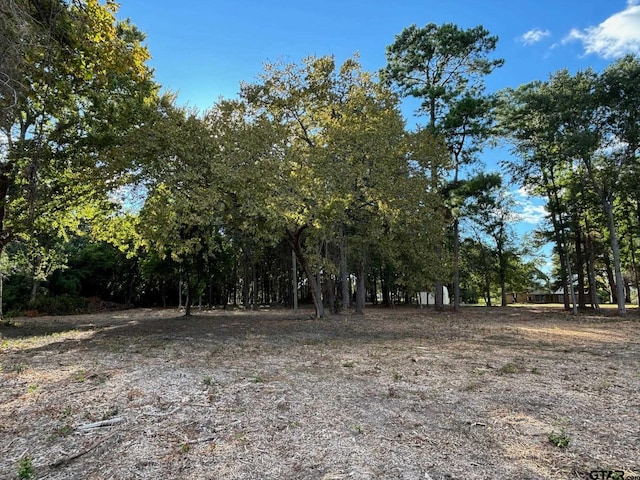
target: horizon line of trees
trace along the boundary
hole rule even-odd
[[[388,305],[410,301],[417,291],[433,291],[436,308],[443,308],[445,285],[451,293],[453,308],[482,299],[506,305],[510,294],[533,288],[565,288],[566,308],[598,308],[604,291],[608,290],[623,316],[631,285],[638,287],[637,250],[640,225],[640,193],[633,179],[638,172],[639,58],[627,55],[600,73],[559,71],[549,79],[491,94],[485,92],[484,79],[504,62],[493,56],[499,39],[480,26],[465,30],[453,24],[409,26],[387,48],[387,66],[375,74],[362,70],[356,55],[338,66],[332,56],[309,57],[298,63],[270,62],[256,81],[242,84],[238,98],[220,100],[204,113],[177,106],[173,95],[161,93],[146,62],[150,58],[141,32],[129,21],[116,20],[117,4],[92,0],[8,0],[0,5],[0,220],[0,305],[9,309],[83,308],[82,298],[95,297],[129,304],[185,306],[187,316],[193,304],[222,305],[297,304],[298,298],[312,302],[317,318],[346,307],[363,313],[366,302]],[[515,157],[503,165],[513,181],[548,199],[548,225],[541,226],[536,242],[554,242],[557,285],[552,285],[535,259],[536,241],[525,244],[515,236],[516,207],[503,174],[482,172],[482,149],[501,140],[511,143]],[[417,97],[425,125],[409,131],[400,110],[403,97]]]

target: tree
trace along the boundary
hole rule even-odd
[[[442,136],[434,134],[429,128],[418,128],[415,132],[408,132],[406,149],[412,170],[410,176],[417,185],[413,198],[404,210],[406,216],[405,225],[409,227],[403,240],[411,243],[407,248],[404,263],[404,274],[408,277],[405,282],[414,290],[430,289],[442,279],[447,277],[451,274],[450,260],[445,249],[447,216],[444,196],[443,173],[451,167],[451,158],[448,153],[447,146]]]
[[[147,158],[147,170],[143,173],[146,181],[145,186],[148,191],[144,206],[140,212],[137,227],[142,245],[147,249],[155,252],[162,257],[170,257],[179,267],[180,278],[185,280],[186,292],[185,315],[190,317],[192,304],[198,290],[203,288],[204,276],[208,262],[214,261],[218,244],[215,240],[221,227],[222,194],[217,179],[221,176],[222,166],[219,160],[217,144],[211,137],[205,122],[195,113],[173,106],[169,97],[162,101],[163,115],[158,116],[155,123],[149,125],[148,150],[139,153]]]
[[[271,64],[266,66],[259,83],[243,85],[242,96],[257,119],[268,118],[281,129],[270,150],[278,155],[274,170],[268,177],[269,187],[263,205],[270,219],[267,223],[284,231],[307,278],[318,317],[325,315],[321,287],[324,272],[327,279],[336,268],[330,252],[335,245],[348,255],[355,268],[358,281],[356,309],[361,312],[364,304],[366,266],[376,252],[386,251],[385,234],[397,216],[397,208],[393,204],[401,194],[399,190],[408,176],[407,160],[402,153],[403,125],[396,98],[386,87],[374,81],[368,73],[362,71],[356,59],[350,59],[337,69],[333,57],[311,57],[304,60],[302,65]]]
[[[142,44],[143,36],[132,24],[115,20],[116,4],[110,0],[103,6],[96,0],[81,1],[42,0],[30,2],[10,0],[2,4],[0,31],[6,56],[1,64],[0,81],[1,134],[0,183],[0,252],[14,239],[27,239],[38,235],[39,224],[49,223],[44,227],[61,232],[78,224],[79,218],[88,213],[87,205],[102,209],[107,194],[120,186],[132,168],[131,157],[122,156],[122,146],[148,113],[148,100],[156,94],[157,87],[145,62],[150,56]]]
[[[622,192],[625,177],[633,174],[638,152],[638,116],[633,102],[638,99],[637,75],[640,70],[636,57],[625,57],[609,67],[601,75],[589,70],[572,75],[565,70],[558,72],[547,82],[536,82],[520,88],[509,96],[508,112],[505,123],[515,139],[517,148],[525,157],[522,169],[534,183],[544,187],[550,195],[550,209],[559,244],[563,244],[560,257],[565,257],[566,272],[562,273],[572,289],[573,285],[566,230],[572,225],[568,218],[569,209],[561,199],[563,189],[583,183],[580,198],[585,198],[586,188],[598,198],[604,216],[612,254],[619,315],[625,315],[624,286],[620,257],[620,250],[614,210]],[[591,271],[591,290],[595,288],[594,275]],[[536,172],[534,176],[529,175],[534,165]],[[579,227],[580,221],[572,222]]]
[[[438,25],[431,23],[422,28],[413,25],[403,30],[387,48],[387,65],[382,73],[387,82],[397,85],[403,95],[421,99],[419,112],[427,116],[427,127],[434,134],[443,134],[454,159],[454,181],[458,180],[459,169],[463,162],[471,159],[480,139],[487,134],[486,123],[490,121],[490,104],[481,97],[484,77],[503,64],[503,60],[488,58],[496,46],[498,39],[481,26],[464,30],[453,24]],[[455,308],[459,306],[458,266],[459,223],[454,214],[454,258]],[[440,281],[436,285],[436,308],[442,308],[442,285]],[[434,179],[437,171],[430,173]]]
[[[513,200],[502,184],[502,178],[497,174],[479,174],[464,185],[465,197],[474,199],[465,207],[465,213],[474,225],[471,229],[474,238],[481,248],[490,252],[490,256],[495,258],[495,270],[496,278],[500,287],[502,307],[507,305],[507,285],[513,277],[514,267],[520,263],[519,255],[515,247],[514,234],[511,226],[515,220]],[[488,294],[489,277],[485,275],[485,286]]]

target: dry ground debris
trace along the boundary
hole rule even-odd
[[[640,324],[635,312],[628,318],[583,315],[576,319],[555,308],[471,308],[456,313],[405,308],[369,310],[365,316],[338,315],[322,320],[310,319],[308,311],[202,311],[187,319],[174,310],[134,310],[66,317],[18,318],[13,325],[0,325],[0,478],[77,479],[467,479],[586,479],[593,470],[625,471],[625,478],[640,477]]]

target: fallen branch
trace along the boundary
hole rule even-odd
[[[115,417],[113,418],[96,422],[82,425],[77,428],[79,430],[89,430],[102,427],[109,426],[117,425],[125,422],[125,417]]]
[[[119,432],[114,432],[105,437],[101,438],[92,444],[87,448],[71,456],[62,458],[55,462],[49,465],[50,468],[58,468],[68,464],[82,456],[90,452],[96,448],[103,443],[115,436]]]
[[[218,437],[217,435],[214,435],[207,437],[188,441],[184,443],[191,445],[212,441],[217,439]]]

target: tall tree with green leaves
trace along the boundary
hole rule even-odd
[[[0,251],[15,239],[37,236],[39,231],[63,230],[78,224],[78,218],[88,214],[88,204],[95,210],[106,205],[105,196],[118,187],[131,169],[132,159],[121,155],[123,145],[134,130],[141,125],[149,111],[149,100],[157,94],[157,87],[145,62],[150,57],[142,43],[144,36],[129,22],[118,22],[115,18],[117,7],[113,0],[102,4],[95,0],[75,0],[68,2],[59,0],[9,1],[2,4],[0,34],[7,43],[2,46],[9,55],[2,60],[0,77],[4,79],[0,93],[0,131],[2,148],[0,160]],[[11,18],[20,20],[13,25]]]
[[[473,203],[471,217],[477,226],[476,230],[482,232],[482,239],[486,245],[490,245],[491,251],[496,260],[496,276],[500,289],[501,306],[507,306],[507,285],[512,277],[513,268],[519,261],[514,239],[514,233],[512,228],[515,218],[513,200],[501,183],[498,182],[478,195]]]
[[[332,57],[309,57],[300,65],[283,64],[267,65],[259,82],[242,86],[242,96],[257,118],[268,117],[283,133],[274,151],[280,155],[278,166],[270,177],[273,183],[263,204],[271,219],[268,224],[283,229],[307,278],[318,316],[324,316],[321,287],[322,274],[336,269],[327,253],[326,244],[337,244],[348,253],[358,278],[357,310],[361,311],[364,304],[366,266],[375,250],[384,249],[385,231],[393,221],[395,209],[390,201],[399,195],[398,185],[408,176],[407,161],[401,150],[404,130],[396,96],[361,69],[357,59],[350,59],[338,68]]]
[[[382,73],[387,82],[398,86],[402,95],[415,97],[421,100],[419,112],[427,117],[427,127],[434,134],[443,134],[454,160],[454,180],[458,181],[459,167],[472,158],[480,139],[487,136],[485,125],[490,118],[490,104],[483,99],[484,77],[503,64],[503,60],[490,58],[491,53],[495,50],[498,39],[481,26],[465,30],[454,24],[438,25],[431,23],[422,28],[413,25],[403,30],[387,48],[387,65]],[[452,219],[454,226],[454,260],[455,306],[459,306],[458,270],[457,266],[459,231],[459,225],[456,217]],[[436,308],[442,308],[442,281],[436,285]],[[432,179],[438,173],[433,170]]]
[[[141,173],[147,194],[136,225],[139,243],[146,249],[162,257],[169,257],[178,267],[180,277],[186,287],[185,315],[189,317],[195,296],[204,283],[207,264],[213,261],[219,244],[216,240],[222,227],[223,199],[220,178],[224,176],[224,166],[220,161],[218,144],[199,113],[174,106],[171,98],[164,98],[159,106],[162,110],[155,121],[144,127],[146,150],[141,143],[139,154],[146,159],[146,169]]]

